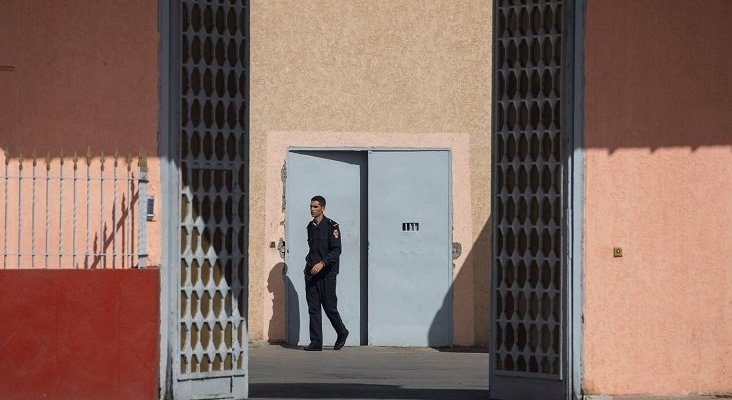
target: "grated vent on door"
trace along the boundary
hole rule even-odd
[[[562,1],[514,0],[497,0],[496,5],[496,89],[495,146],[494,150],[496,227],[494,247],[494,304],[493,363],[496,373],[504,375],[560,377],[561,373],[562,297],[561,223],[562,213],[562,164],[561,151],[562,134],[560,105],[562,73]]]
[[[245,256],[247,251],[246,224],[246,167],[245,162],[247,118],[246,94],[248,87],[246,66],[247,54],[245,0],[201,1],[183,0],[181,4],[181,119],[180,146],[181,174],[179,318],[180,342],[178,365],[180,375],[185,377],[208,376],[246,369],[246,297],[247,271]]]

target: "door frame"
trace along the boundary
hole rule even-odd
[[[173,34],[171,24],[179,19],[180,7],[176,0],[158,0],[159,54],[159,117],[158,152],[160,163],[162,204],[167,206],[162,206],[162,242],[160,282],[160,320],[159,369],[158,398],[163,399],[173,398],[173,386],[174,378],[173,365],[174,335],[177,317],[176,282],[176,274],[173,267],[175,261],[179,256],[179,241],[175,240],[177,218],[180,208],[179,192],[180,188],[178,176],[180,163],[178,151],[180,139],[174,132],[175,127],[179,125],[180,107],[176,99],[179,91],[174,83],[180,81],[180,68],[174,68],[170,58],[174,54],[180,54],[180,40]]]
[[[454,341],[454,296],[453,292],[454,280],[454,266],[452,254],[453,232],[454,215],[453,214],[453,192],[452,149],[447,147],[415,147],[371,146],[367,147],[361,146],[338,146],[330,147],[316,146],[312,147],[302,146],[288,146],[285,160],[288,160],[288,155],[292,152],[362,152],[369,153],[373,151],[443,151],[447,152],[448,158],[448,219],[450,228],[447,249],[449,256],[450,264],[448,265],[449,283],[449,288],[448,295],[450,299],[450,306],[448,309],[448,317],[451,322],[449,329],[449,336],[451,345]],[[286,245],[289,239],[287,236],[287,227],[289,220],[289,214],[287,210],[287,185],[285,181],[283,188],[284,210],[285,216],[284,241]],[[370,191],[368,191],[369,201],[370,204]],[[368,155],[367,157],[367,169],[368,167]],[[369,250],[367,245],[366,251]]]
[[[571,72],[565,80],[565,107],[569,111],[566,123],[571,130],[564,148],[567,156],[565,163],[565,201],[567,213],[567,219],[565,223],[567,234],[565,242],[567,259],[565,286],[568,291],[566,298],[565,355],[565,375],[567,379],[565,394],[566,399],[579,400],[583,398],[582,386],[583,380],[583,302],[584,290],[583,281],[584,255],[583,251],[584,239],[584,160],[585,156],[584,147],[584,39],[586,8],[586,0],[571,0],[572,7],[566,7],[571,11],[572,31],[567,37],[567,69]]]

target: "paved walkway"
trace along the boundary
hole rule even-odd
[[[251,344],[250,349],[250,398],[255,399],[412,399],[467,400],[488,398],[488,352],[445,352],[432,349],[412,348],[364,347],[347,347],[339,351],[325,348],[323,352],[310,352],[273,345]]]
[[[250,344],[250,399],[402,399],[459,400],[488,399],[488,353],[476,351],[443,351],[427,348],[347,347],[338,352],[326,347],[323,352],[310,352],[276,345]],[[705,396],[661,397],[627,396],[618,397],[604,396],[587,396],[586,400],[708,400],[731,399],[732,395]]]
[[[593,395],[585,396],[585,400],[719,400],[732,398],[732,395],[728,394],[723,394],[721,395],[698,395],[676,396],[613,396]]]

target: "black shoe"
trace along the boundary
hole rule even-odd
[[[306,351],[322,351],[322,346],[318,346],[311,344],[303,348]]]
[[[338,335],[337,339],[334,345],[334,350],[339,350],[344,347],[347,338],[350,332],[346,329],[344,333],[342,335]]]

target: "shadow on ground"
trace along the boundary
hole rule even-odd
[[[409,389],[394,385],[366,384],[314,383],[252,383],[250,387],[250,398],[255,399],[281,398],[322,399],[354,399],[358,398],[385,399],[467,400],[488,398],[488,390],[440,389]]]

